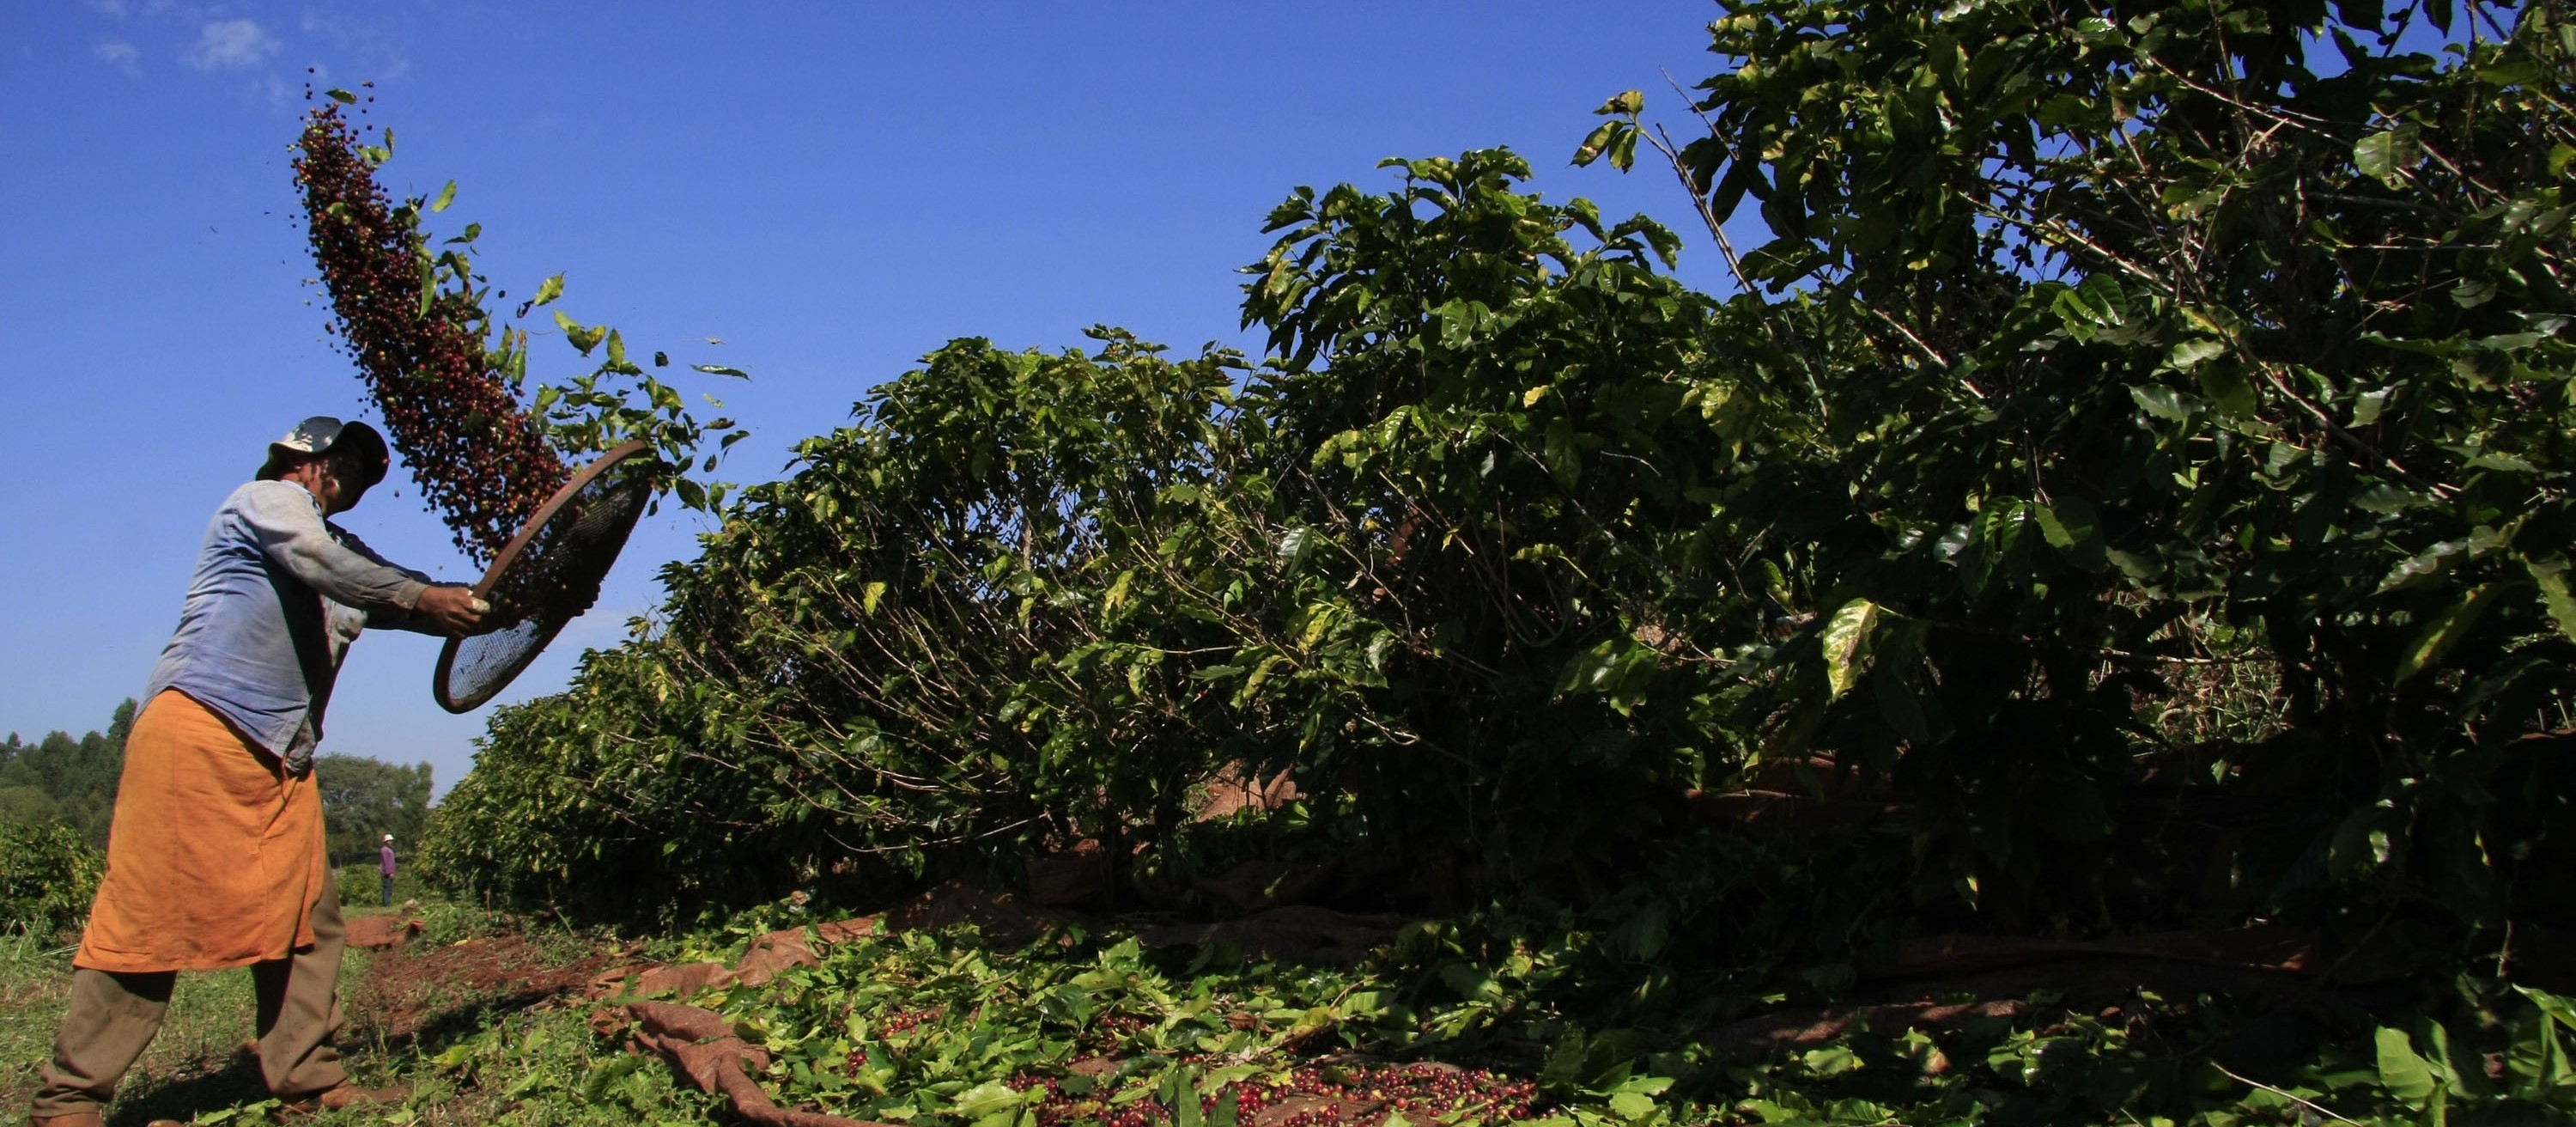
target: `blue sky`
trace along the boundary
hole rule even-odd
[[[0,13],[0,210],[12,223],[0,294],[8,351],[0,425],[0,526],[12,530],[0,565],[0,731],[89,730],[142,685],[172,623],[207,514],[256,465],[265,442],[308,413],[360,414],[361,386],[327,341],[287,164],[309,66],[326,86],[377,82],[373,120],[397,131],[389,185],[420,194],[460,182],[441,231],[480,221],[484,266],[520,294],[557,270],[568,274],[564,308],[586,322],[618,324],[633,348],[751,370],[752,383],[688,377],[753,431],[722,476],[745,481],[777,476],[795,439],[843,424],[853,401],[947,339],[976,334],[1013,347],[1079,344],[1083,326],[1111,322],[1187,350],[1209,340],[1256,346],[1236,332],[1238,268],[1265,249],[1261,217],[1296,184],[1390,184],[1377,159],[1509,144],[1530,157],[1549,196],[1589,195],[1612,214],[1655,213],[1688,237],[1683,276],[1718,290],[1721,267],[1669,178],[1564,167],[1604,97],[1639,86],[1668,118],[1678,107],[1661,70],[1692,82],[1710,69],[1698,0],[1566,0],[1562,2],[514,4],[20,0]],[[465,772],[485,715],[448,716],[429,699],[434,639],[379,632],[355,648],[332,710],[325,750],[433,763],[442,790]],[[670,509],[648,520],[595,609],[504,700],[561,688],[582,644],[612,644],[655,601],[657,565],[689,555],[704,518]],[[399,475],[342,522],[393,559],[462,582],[474,576]],[[562,378],[581,367],[560,340],[540,340],[534,374]]]

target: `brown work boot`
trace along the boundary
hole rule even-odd
[[[33,1127],[105,1127],[105,1121],[98,1111],[82,1111],[52,1116],[31,1116],[30,1121]]]

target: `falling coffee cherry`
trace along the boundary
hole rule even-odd
[[[479,564],[488,564],[541,504],[569,479],[569,469],[500,373],[492,370],[483,342],[490,319],[470,290],[433,289],[426,304],[422,298],[429,253],[411,212],[397,214],[335,101],[324,101],[308,113],[293,169],[304,198],[309,244],[332,302],[335,339],[353,359],[383,417],[392,445],[410,468],[424,499],[450,528],[456,545]]]

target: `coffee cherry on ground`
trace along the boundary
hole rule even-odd
[[[1202,1117],[1214,1112],[1228,1090],[1235,1094],[1237,1122],[1248,1123],[1261,1113],[1303,1099],[1313,1104],[1280,1119],[1276,1127],[1380,1127],[1397,1113],[1413,1124],[1445,1122],[1486,1127],[1528,1118],[1538,1098],[1536,1083],[1487,1070],[1416,1064],[1398,1066],[1345,1065],[1329,1069],[1312,1066],[1294,1067],[1283,1082],[1254,1077],[1230,1084],[1199,1100]],[[1175,1118],[1155,1095],[1116,1104],[1112,1092],[1096,1089],[1078,1096],[1064,1092],[1058,1078],[1022,1076],[1005,1082],[1022,1093],[1043,1088],[1047,1094],[1034,1107],[1037,1127],[1163,1127]],[[1193,1057],[1182,1062],[1208,1065],[1207,1058]]]

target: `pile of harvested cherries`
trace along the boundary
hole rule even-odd
[[[1274,1127],[1374,1127],[1399,1114],[1409,1123],[1499,1124],[1528,1118],[1539,1092],[1533,1082],[1489,1071],[1432,1064],[1389,1065],[1311,1064],[1292,1069],[1284,1078],[1253,1078],[1237,1081],[1201,1100],[1202,1118],[1215,1112],[1227,1094],[1234,1096],[1236,1122]],[[1106,1086],[1078,1077],[1027,1077],[1008,1082],[1016,1090],[1046,1089],[1046,1096],[1033,1108],[1038,1127],[1066,1127],[1093,1122],[1105,1127],[1153,1127],[1173,1117],[1155,1097],[1114,1102]]]
[[[308,113],[293,168],[304,199],[309,243],[336,316],[331,329],[354,361],[383,417],[392,444],[462,550],[479,564],[489,563],[533,512],[568,479],[569,469],[501,374],[491,367],[484,340],[490,320],[471,284],[453,289],[436,285],[414,205],[396,209],[375,178],[375,168],[337,102],[324,102]]]

